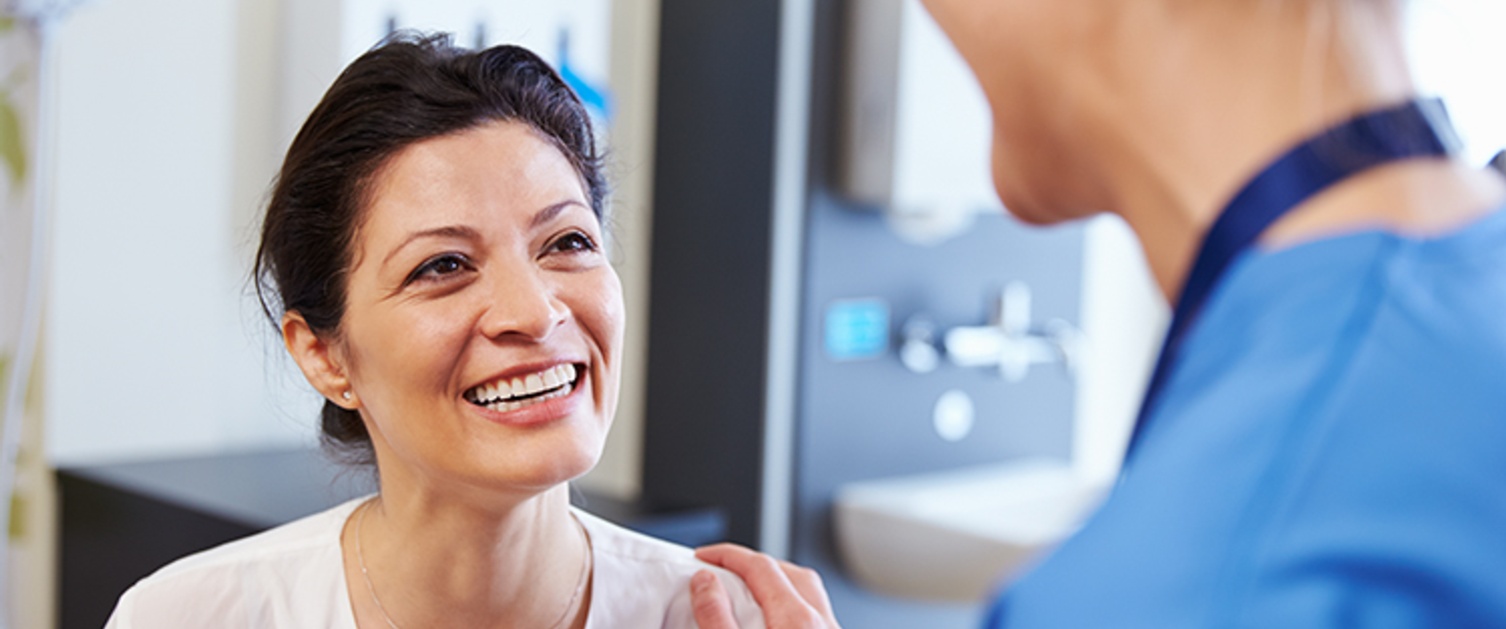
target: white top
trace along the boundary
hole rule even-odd
[[[367,498],[359,498],[279,527],[180,559],[135,583],[120,599],[105,629],[184,627],[216,627],[222,629],[256,629],[278,627],[356,629],[343,565],[340,535],[346,519]],[[589,535],[593,557],[593,585],[586,629],[695,628],[689,593],[689,578],[698,570],[709,567],[722,579],[742,628],[763,629],[762,614],[744,583],[731,573],[696,560],[690,549],[627,530],[579,510],[573,511]]]

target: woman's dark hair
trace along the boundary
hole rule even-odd
[[[318,336],[337,337],[345,307],[347,277],[353,256],[352,243],[376,173],[400,150],[419,141],[459,132],[493,121],[515,121],[528,125],[557,147],[578,173],[598,219],[603,215],[607,188],[589,117],[578,97],[549,65],[529,50],[507,45],[476,51],[454,47],[447,35],[426,36],[399,31],[354,61],[337,78],[305,122],[289,148],[269,200],[252,277],[262,308],[275,327],[282,312],[298,312]],[[374,463],[371,441],[359,414],[326,401],[322,410],[321,440],[327,451],[351,464]]]

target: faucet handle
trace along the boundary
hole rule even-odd
[[[1029,285],[1022,281],[1014,280],[1006,284],[1001,294],[998,309],[996,323],[1007,335],[1019,337],[1029,333],[1032,319],[1032,293]]]

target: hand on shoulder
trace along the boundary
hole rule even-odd
[[[735,544],[718,544],[698,549],[696,555],[699,559],[728,570],[741,577],[762,609],[766,625],[770,629],[840,629],[819,575],[813,570],[783,561]],[[704,570],[694,575],[690,586],[695,618],[701,629],[743,629],[736,621],[729,596],[722,584],[710,570]]]

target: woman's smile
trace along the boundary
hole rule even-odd
[[[572,362],[561,362],[545,368],[519,367],[467,390],[463,396],[468,403],[485,412],[486,419],[514,425],[528,425],[551,421],[567,416],[579,402],[578,395],[586,378],[585,365]]]

